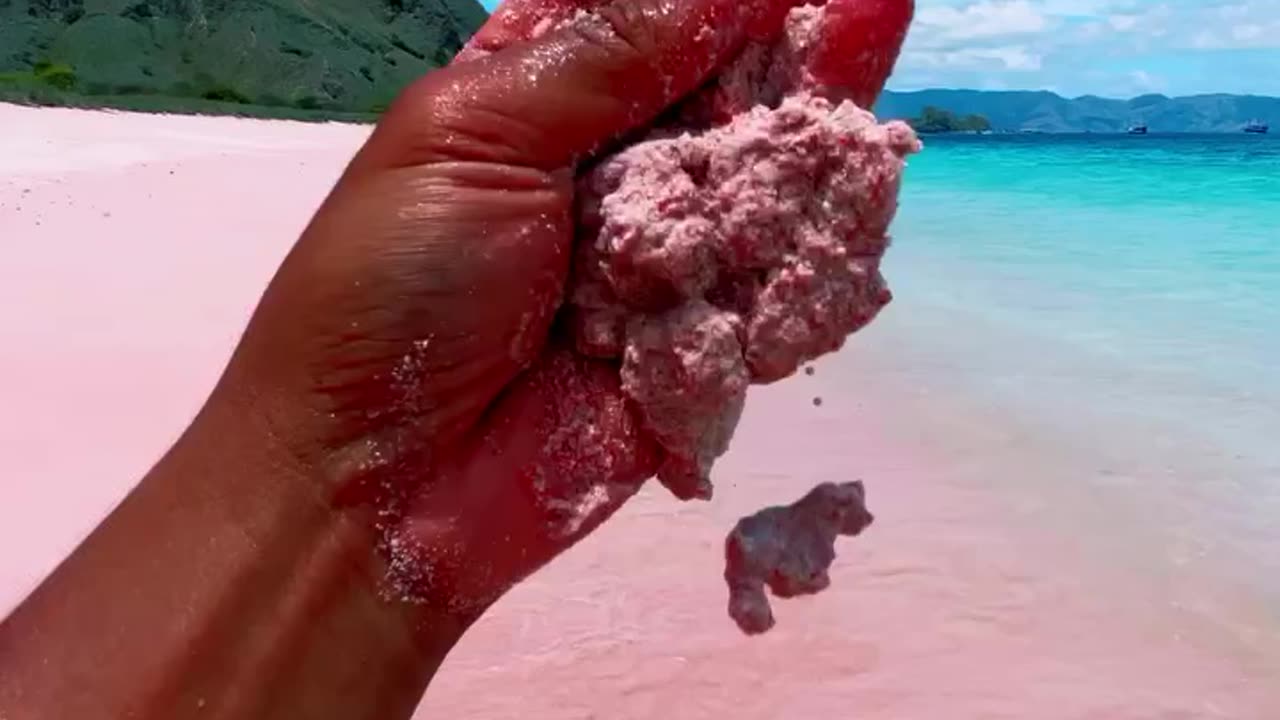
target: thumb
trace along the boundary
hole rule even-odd
[[[357,171],[454,161],[487,162],[549,170],[565,167],[615,136],[647,123],[678,99],[695,89],[736,53],[748,38],[776,35],[793,0],[618,0],[576,14],[531,40],[479,57],[429,74],[408,88],[390,109],[353,165]],[[551,22],[526,29],[531,37]]]

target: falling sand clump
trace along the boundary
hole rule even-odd
[[[892,297],[879,271],[906,156],[920,149],[916,135],[903,122],[879,123],[841,88],[822,85],[808,70],[807,58],[818,41],[824,8],[810,5],[791,10],[784,34],[773,44],[752,44],[716,79],[644,133],[580,169],[578,180],[578,234],[566,310],[574,348],[585,357],[617,361],[623,389],[646,431],[663,451],[657,478],[680,499],[711,498],[713,463],[727,450],[744,407],[748,386],[786,379],[812,359],[839,349],[847,337],[873,320]],[[732,591],[731,614],[747,632],[762,632],[773,623],[762,589],[766,583],[780,596],[824,588],[837,534],[857,534],[869,521],[860,484],[819,487],[794,506],[770,509],[743,521],[729,538],[726,577]]]
[[[860,480],[848,483],[819,485],[803,498],[790,506],[768,508],[740,521],[727,538],[725,579],[730,591],[729,613],[742,630],[750,635],[762,633],[773,627],[774,619],[763,588],[767,585],[776,597],[787,598],[817,593],[831,584],[827,571],[835,557],[834,544],[837,535],[857,536],[875,520],[865,505],[865,488]]]
[[[879,271],[906,155],[919,147],[914,133],[903,123],[880,124],[837,91],[815,84],[804,69],[807,51],[816,40],[823,9],[805,6],[792,11],[785,34],[775,46],[753,45],[713,84],[682,106],[675,120],[595,164],[580,179],[580,234],[570,304],[576,348],[587,356],[621,359],[624,389],[668,455],[657,476],[678,498],[710,498],[713,461],[727,450],[750,384],[774,382],[794,374],[802,363],[840,348],[848,335],[869,323],[892,298]]]
[[[786,33],[775,46],[750,46],[718,81],[686,104],[673,122],[597,163],[580,180],[580,234],[570,306],[576,348],[586,356],[620,359],[624,393],[636,404],[644,425],[666,453],[657,478],[679,498],[710,498],[712,464],[728,449],[751,383],[770,383],[793,375],[805,362],[840,348],[848,335],[867,325],[892,298],[879,271],[906,155],[918,149],[917,137],[903,123],[878,124],[871,114],[812,81],[804,70],[807,51],[815,43],[823,9],[807,6],[792,11]],[[731,616],[746,633],[761,633],[774,625],[763,587],[784,598],[825,589],[837,535],[856,535],[870,523],[861,483],[820,486],[793,506],[771,508],[740,522],[725,544]]]

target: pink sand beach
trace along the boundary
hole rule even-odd
[[[753,390],[733,450],[717,467],[717,498],[710,504],[680,504],[654,483],[613,522],[501,601],[458,646],[421,706],[419,718],[811,720],[816,718],[1038,720],[1272,720],[1280,715],[1280,643],[1273,602],[1241,590],[1213,568],[1168,572],[1171,557],[1196,553],[1195,539],[1213,531],[1179,515],[1178,533],[1161,524],[1160,505],[1101,503],[1072,479],[1100,462],[1090,444],[1021,424],[970,386],[971,370],[937,355],[929,333],[968,333],[967,326],[911,322],[905,297],[838,354],[816,364],[816,374]],[[44,109],[0,105],[0,457],[0,615],[12,608],[138,480],[181,431],[210,390],[268,278],[369,128],[355,126]],[[831,590],[812,598],[774,602],[779,626],[761,638],[744,638],[725,614],[721,541],[738,517],[768,505],[792,501],[818,482],[864,479],[877,523],[860,538],[841,541]]]

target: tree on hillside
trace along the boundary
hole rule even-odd
[[[928,106],[922,109],[920,117],[911,119],[909,123],[918,133],[984,132],[992,130],[991,125],[987,118],[981,115],[974,114],[963,116],[959,116],[947,110],[933,106]]]

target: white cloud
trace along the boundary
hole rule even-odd
[[[950,50],[922,50],[904,58],[904,62],[918,67],[964,69],[984,69],[1023,72],[1040,70],[1043,63],[1043,58],[1024,47],[1016,46],[980,47]]]
[[[1166,89],[1167,83],[1164,78],[1153,75],[1142,69],[1138,69],[1129,73],[1129,77],[1135,90],[1141,93],[1162,92]]]
[[[1243,42],[1253,42],[1261,39],[1267,34],[1267,30],[1263,25],[1257,24],[1246,24],[1236,26],[1232,28],[1232,36],[1236,41]]]
[[[1048,27],[1047,18],[1028,0],[982,0],[962,7],[948,6],[922,6],[916,16],[916,30],[930,40],[941,43],[975,39],[1039,33]]]
[[[1074,93],[1120,94],[1153,91],[1181,94],[1218,91],[1249,92],[1280,95],[1280,73],[1269,70],[1280,66],[1280,0],[917,0],[917,15],[893,84],[918,88],[927,84],[976,87],[1007,86],[1026,89],[1060,87]],[[1227,51],[1249,51],[1248,58]],[[1265,53],[1275,51],[1272,61]]]
[[[1131,31],[1137,28],[1141,17],[1137,15],[1115,14],[1107,18],[1107,22],[1111,28],[1119,32],[1126,32]]]

